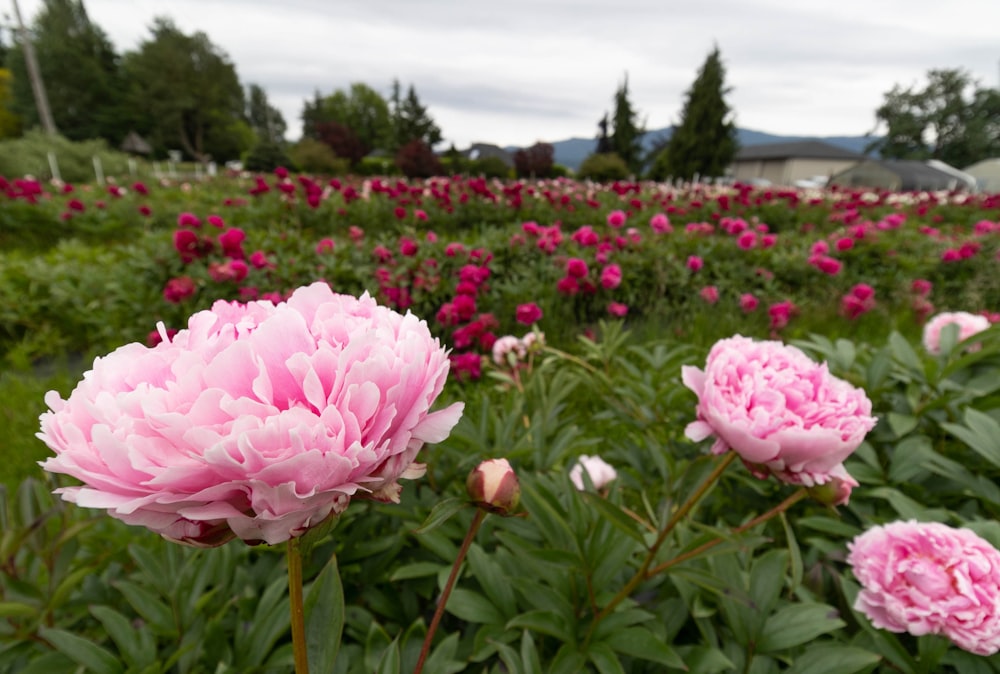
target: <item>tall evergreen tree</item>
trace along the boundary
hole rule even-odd
[[[247,108],[246,113],[248,122],[260,141],[272,144],[280,144],[284,142],[287,125],[280,111],[269,103],[266,92],[258,84],[250,84],[247,90]]]
[[[666,158],[659,157],[659,162],[670,176],[690,179],[697,174],[701,176],[721,176],[732,162],[738,149],[737,132],[732,111],[724,99],[730,90],[725,84],[725,69],[722,62],[719,48],[715,46],[700,69],[696,78],[687,93],[679,124],[675,125],[670,141],[666,148]]]
[[[427,112],[427,108],[421,102],[412,83],[408,88],[405,99],[401,95],[401,88],[398,80],[394,80],[392,94],[389,102],[392,130],[392,144],[397,150],[413,140],[419,140],[432,147],[441,142],[442,138],[441,130]]]
[[[611,141],[608,131],[609,125],[608,116],[606,112],[598,123],[599,132],[597,138],[597,143],[594,154],[607,154],[613,152]]]
[[[104,32],[90,21],[82,0],[46,0],[33,23],[31,33],[40,73],[46,89],[54,123],[61,134],[73,140],[104,138],[116,144],[128,133],[121,119],[121,83],[119,59]],[[7,58],[13,77],[13,111],[21,118],[25,129],[40,123],[22,49],[11,49]]]
[[[645,132],[644,125],[638,121],[638,114],[634,109],[629,98],[628,85],[628,79],[627,74],[624,80],[617,90],[615,96],[615,107],[612,122],[613,131],[610,139],[612,151],[619,155],[633,173],[637,173],[641,170],[643,158],[642,153],[642,137]]]

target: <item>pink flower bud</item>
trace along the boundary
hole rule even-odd
[[[467,480],[467,489],[470,499],[480,507],[498,515],[511,515],[516,509],[519,502],[521,490],[517,476],[507,459],[492,459],[480,463],[470,474]]]

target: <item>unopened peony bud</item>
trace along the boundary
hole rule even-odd
[[[829,481],[821,485],[812,486],[808,490],[810,496],[817,501],[825,505],[832,506],[847,505],[853,487],[859,486],[856,481],[848,476],[848,480],[834,477]]]
[[[492,459],[480,463],[470,474],[467,480],[467,490],[470,497],[477,505],[496,514],[509,515],[515,511],[518,505],[521,491],[518,479],[516,474],[506,459]]]
[[[586,470],[595,489],[601,489],[616,478],[617,474],[614,468],[598,456],[581,455],[578,462],[570,471],[570,479],[578,490],[585,490],[585,484],[583,478],[583,471]]]

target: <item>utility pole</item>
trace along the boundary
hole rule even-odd
[[[46,92],[37,61],[33,45],[22,20],[17,0],[12,0],[17,27],[19,32],[29,78],[32,87],[40,122],[44,131],[49,135],[56,135],[57,131],[50,110]]]

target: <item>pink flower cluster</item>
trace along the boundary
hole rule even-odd
[[[925,348],[929,353],[937,355],[941,352],[941,334],[946,326],[953,325],[957,327],[957,340],[960,342],[990,327],[990,322],[987,317],[966,312],[943,312],[936,315],[927,322],[924,328],[922,341]],[[978,349],[978,345],[971,345],[970,350]]]
[[[853,607],[867,616],[876,627],[894,632],[907,632],[913,635],[937,634],[945,636],[962,649],[980,655],[988,656],[1000,651],[1000,551],[969,529],[958,529],[932,522],[901,521],[871,528],[848,544],[849,554],[847,560],[862,588]]]
[[[44,398],[50,410],[42,415],[40,437],[57,454],[42,464],[47,471],[70,475],[84,484],[60,489],[63,498],[84,507],[101,508],[129,524],[145,526],[171,540],[206,546],[219,545],[236,536],[248,542],[280,543],[343,511],[355,495],[396,502],[400,489],[398,479],[420,476],[423,467],[414,461],[424,443],[444,440],[461,415],[462,403],[430,413],[450,370],[447,354],[420,319],[384,308],[366,295],[359,298],[334,294],[326,284],[317,283],[295,291],[286,303],[255,302],[245,305],[220,301],[191,317],[187,328],[171,336],[161,327],[161,341],[153,348],[131,343],[98,360],[65,401],[53,390]]]
[[[734,450],[755,475],[762,478],[773,475],[783,482],[811,487],[832,482],[839,487],[837,503],[846,503],[851,487],[858,485],[844,468],[843,461],[857,448],[877,421],[871,414],[871,403],[863,391],[831,375],[825,365],[814,362],[799,350],[776,341],[757,341],[737,335],[717,342],[709,353],[704,371],[692,366],[682,367],[682,382],[698,396],[697,419],[686,427],[685,434],[690,439],[698,442],[714,435],[713,454]]]
[[[870,311],[875,307],[875,290],[868,284],[861,283],[855,285],[849,292],[842,297],[841,302],[841,311],[847,318],[853,320]]]

